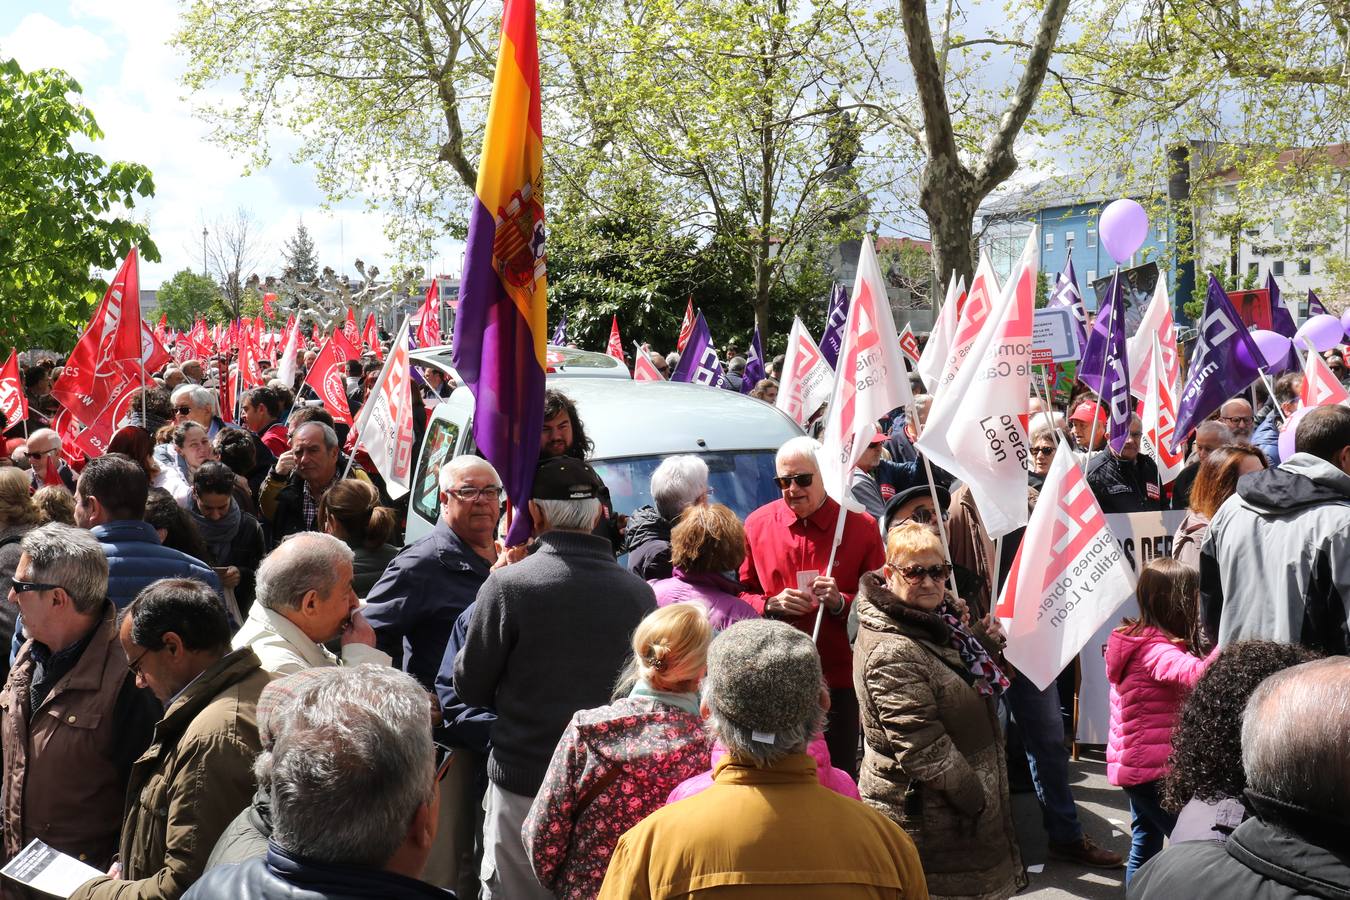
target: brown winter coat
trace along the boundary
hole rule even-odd
[[[3,734],[4,857],[10,859],[35,838],[98,868],[106,869],[116,851],[125,794],[125,771],[115,761],[115,741],[131,737],[120,733],[114,713],[119,694],[129,675],[125,653],[118,639],[114,607],[110,602],[74,667],[56,682],[35,712],[29,709],[29,690],[35,666],[30,640],[21,649],[0,698],[0,730]],[[1,887],[5,896],[18,896],[11,881]]]
[[[859,786],[863,800],[900,824],[916,842],[932,897],[1003,900],[1026,884],[1011,817],[1003,738],[993,702],[978,693],[957,651],[949,645],[949,628],[938,616],[905,606],[879,576],[870,573],[863,578],[858,595],[860,629],[854,652],[854,678],[859,699],[865,746]]]
[[[205,671],[174,700],[155,729],[155,741],[135,763],[127,792],[128,802],[121,834],[122,880],[93,879],[76,890],[70,900],[176,900],[202,875],[208,857],[225,828],[249,803],[255,790],[252,766],[260,747],[256,718],[257,699],[269,679],[252,650],[246,648],[230,652]]]

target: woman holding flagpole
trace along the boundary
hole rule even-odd
[[[995,619],[972,629],[963,624],[945,586],[950,570],[939,537],[924,524],[908,523],[892,529],[887,538],[886,561],[881,573],[869,573],[862,578],[857,601],[860,629],[854,651],[854,681],[860,703],[865,753],[858,785],[863,800],[901,825],[917,845],[931,897],[1003,900],[1026,885],[1011,815],[1004,743],[995,704],[1010,684],[995,660],[1003,637]]]

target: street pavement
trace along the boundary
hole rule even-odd
[[[1124,867],[1112,870],[1091,869],[1047,858],[1047,839],[1041,821],[1040,809],[1033,791],[1018,789],[1025,784],[1014,773],[1012,802],[1014,819],[1024,864],[1029,868],[1030,885],[1017,897],[1041,900],[1119,900],[1124,897]],[[1124,856],[1129,853],[1129,806],[1124,792],[1107,781],[1103,747],[1081,748],[1079,761],[1070,761],[1070,780],[1077,803],[1079,816],[1086,832],[1100,844]]]

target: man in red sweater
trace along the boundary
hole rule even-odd
[[[739,573],[745,599],[766,617],[781,619],[810,634],[814,628],[819,606],[825,608],[817,643],[831,703],[826,738],[833,764],[856,778],[859,712],[853,685],[851,652],[845,624],[862,573],[880,568],[884,562],[884,549],[875,519],[863,512],[846,512],[843,532],[832,570],[827,568],[841,505],[827,496],[815,454],[820,445],[808,437],[797,437],[784,444],[777,453],[775,473],[783,497],[756,510],[745,520],[747,555]]]

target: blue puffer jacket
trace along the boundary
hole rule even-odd
[[[1252,445],[1260,449],[1266,453],[1271,467],[1278,465],[1281,461],[1279,449],[1280,426],[1281,420],[1279,415],[1273,408],[1268,415],[1260,422],[1252,436]]]
[[[120,520],[93,527],[90,532],[102,544],[110,569],[108,598],[120,609],[128,605],[141,590],[157,580],[173,577],[190,577],[203,581],[221,594],[221,585],[214,571],[202,561],[160,543],[154,527],[147,522],[135,520]]]

